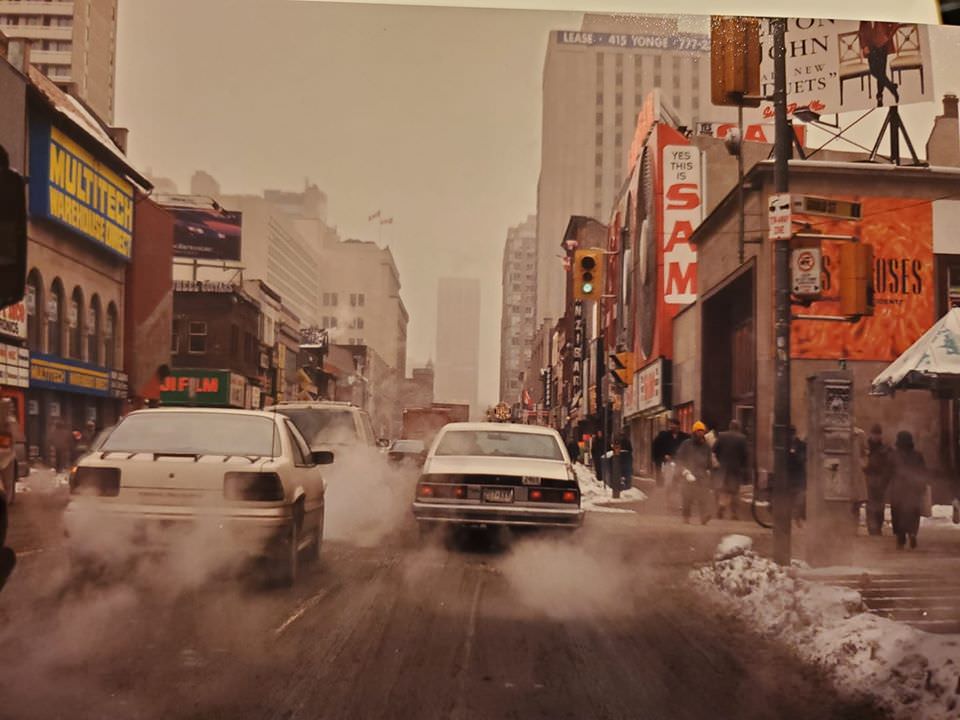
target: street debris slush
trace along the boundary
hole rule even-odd
[[[718,547],[717,557],[724,557],[691,571],[691,581],[704,593],[738,615],[763,635],[780,637],[803,659],[825,669],[841,693],[853,699],[869,699],[899,720],[937,720],[960,717],[960,635],[935,635],[868,613],[859,592],[801,579],[798,575],[805,565],[797,561],[788,569],[756,554],[736,536],[727,536]]]
[[[617,514],[635,513],[628,508],[609,507],[613,505],[642,502],[647,500],[647,496],[641,489],[633,488],[621,491],[620,498],[614,498],[611,488],[600,482],[592,471],[585,466],[579,464],[574,467],[581,493],[581,503],[584,511]]]

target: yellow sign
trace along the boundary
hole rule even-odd
[[[134,205],[133,186],[100,162],[55,127],[51,127],[49,153],[48,213],[50,218],[59,221],[86,236],[105,245],[125,258],[131,257]]]

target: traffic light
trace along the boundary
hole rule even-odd
[[[634,371],[634,358],[632,352],[622,352],[618,353],[610,354],[610,370],[616,382],[623,386],[630,386],[632,382]]]
[[[711,97],[713,105],[726,106],[745,106],[756,107],[760,106],[761,84],[761,50],[758,18],[711,16]]]
[[[0,310],[24,299],[26,279],[27,232],[25,186],[23,177],[10,168],[8,155],[5,149],[0,145]]]
[[[869,316],[874,314],[874,292],[873,249],[872,245],[855,242],[841,244],[840,261],[840,298],[841,314],[849,316]]]
[[[603,251],[599,249],[584,249],[575,251],[574,266],[574,299],[579,300],[599,300],[603,293]]]

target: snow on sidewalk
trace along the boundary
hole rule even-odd
[[[573,465],[580,489],[582,509],[589,512],[620,513],[634,513],[635,511],[625,508],[609,507],[617,504],[641,502],[647,500],[647,495],[642,491],[636,488],[632,488],[622,491],[619,498],[615,499],[612,495],[612,490],[597,479],[593,471],[580,463]]]
[[[804,565],[795,560],[792,568],[783,568],[753,552],[741,536],[728,536],[719,544],[715,561],[692,571],[691,578],[697,587],[744,618],[762,634],[781,638],[804,659],[827,669],[839,690],[852,697],[869,697],[899,720],[940,720],[960,717],[960,635],[932,635],[867,612],[859,592],[800,579],[797,571]]]

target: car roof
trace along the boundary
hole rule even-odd
[[[481,422],[458,422],[456,423],[449,423],[442,428],[442,432],[461,430],[472,431],[493,431],[558,436],[559,434],[555,429],[548,427],[515,423]]]
[[[170,414],[183,413],[187,412],[192,413],[215,414],[244,415],[263,417],[269,419],[274,419],[274,414],[261,410],[229,408],[194,407],[186,406],[178,406],[174,407],[164,407],[143,409],[130,412],[126,417],[137,415]]]
[[[289,402],[283,402],[274,404],[265,410],[273,412],[284,409],[341,409],[362,411],[362,409],[352,403],[344,401],[293,401]]]

